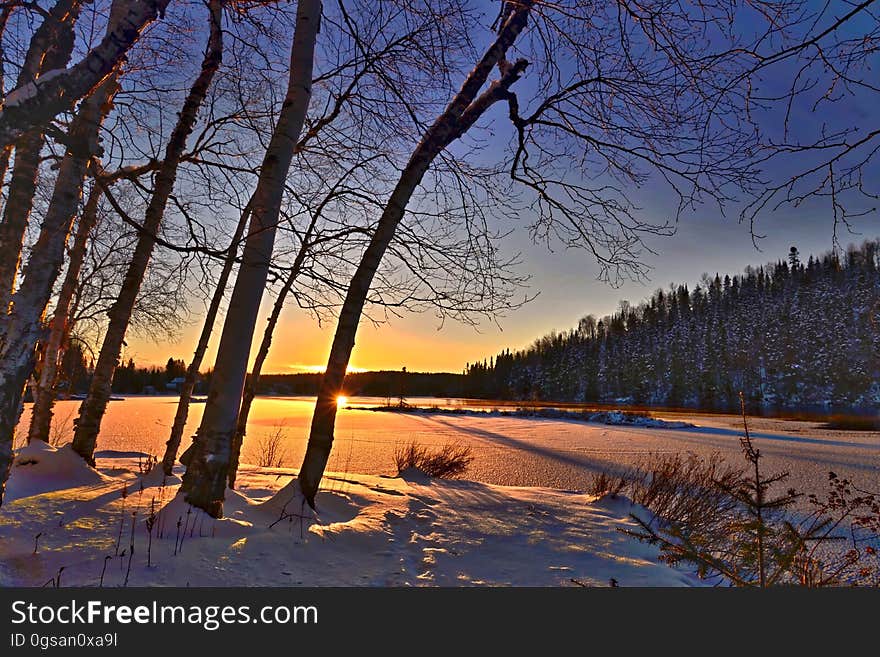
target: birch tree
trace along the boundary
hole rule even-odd
[[[111,204],[107,202],[103,189],[98,186],[101,193],[97,208],[97,216],[90,219],[96,222],[89,238],[68,314],[63,349],[75,342],[96,359],[108,322],[107,314],[115,302],[140,234],[136,230],[121,222]],[[189,293],[181,284],[185,279],[184,262],[161,250],[153,255],[133,311],[128,333],[141,339],[157,342],[174,338],[188,309]]]
[[[117,86],[115,75],[111,75],[83,102],[72,123],[66,140],[68,145],[59,168],[52,197],[42,223],[39,237],[33,248],[25,270],[21,289],[13,296],[13,307],[4,324],[4,338],[0,354],[0,481],[0,499],[10,469],[13,432],[21,413],[21,401],[24,387],[34,368],[36,347],[43,332],[43,318],[54,284],[63,264],[64,249],[72,222],[77,212],[88,162],[99,150],[98,140],[101,123],[109,112]],[[68,26],[66,39],[71,42],[69,47],[62,45],[68,58],[72,47],[72,29]],[[112,30],[118,15],[111,14],[108,30]]]
[[[23,133],[7,146],[14,145],[15,155],[7,197],[0,226],[0,310],[7,312],[18,274],[23,240],[33,205],[37,184],[41,153],[44,145],[44,129],[38,126]],[[33,34],[19,72],[17,83],[18,90],[37,84],[43,75],[65,66],[73,51],[75,34],[74,29],[80,11],[81,3],[75,0],[59,0],[46,14],[43,21]],[[4,99],[4,107],[15,101],[15,90]]]
[[[441,153],[464,135],[497,104],[505,111],[513,135],[504,161],[510,178],[529,202],[530,230],[533,239],[588,250],[602,266],[602,277],[612,281],[622,276],[642,277],[643,235],[670,234],[674,221],[653,221],[640,214],[627,192],[651,179],[663,182],[679,199],[677,215],[708,199],[722,206],[730,201],[735,190],[749,191],[759,180],[752,156],[758,143],[741,109],[749,88],[740,75],[751,66],[751,46],[774,38],[784,26],[791,3],[759,3],[753,18],[764,27],[755,38],[738,36],[731,20],[736,3],[629,2],[597,3],[576,1],[553,3],[504,2],[495,23],[495,36],[444,111],[427,127],[403,170],[353,278],[342,307],[315,408],[306,452],[296,485],[291,484],[284,495],[301,494],[312,507],[332,447],[337,406],[365,301],[376,273],[426,173]],[[516,81],[533,70],[530,88],[517,91]],[[509,51],[521,56],[509,62]]]
[[[414,25],[366,50],[352,45],[346,30],[332,24],[333,31],[323,34],[324,49],[335,57],[335,61],[314,78],[318,96],[312,100],[320,110],[312,117],[307,116],[303,132],[294,148],[294,157],[299,157],[305,174],[286,184],[286,190],[294,206],[309,193],[305,189],[314,183],[309,173],[323,168],[352,171],[349,162],[363,162],[379,159],[383,141],[371,135],[367,140],[364,135],[374,127],[372,118],[364,110],[365,106],[372,114],[380,114],[362,87],[369,89],[378,72],[400,60],[411,46],[428,28],[425,22]],[[230,252],[225,260],[211,298],[192,360],[189,366],[163,459],[163,471],[170,474],[181,442],[193,388],[206,351],[235,259],[235,254]],[[289,266],[269,264],[291,283],[283,286],[269,321],[272,326],[276,324],[286,297],[290,291],[309,246],[300,242],[294,264]],[[380,6],[363,10],[376,23],[368,28],[372,34],[381,33],[383,24],[390,19]],[[255,364],[244,398],[239,426],[247,420],[248,396],[259,377],[259,367]],[[234,233],[233,244],[237,245],[249,217],[249,204]],[[326,287],[324,281],[314,281],[315,285],[308,293],[314,300],[324,295],[315,288]],[[350,234],[348,227],[339,227],[334,235]],[[186,463],[193,451],[191,446],[181,458]],[[363,190],[364,195],[378,198],[378,192]],[[388,126],[387,135],[394,135],[395,126]],[[212,166],[216,165],[199,157],[198,162]],[[282,232],[300,233],[293,228],[283,228]],[[268,328],[263,337],[271,341],[271,333]],[[318,301],[312,308],[330,302]],[[344,276],[339,276],[339,284],[343,283]],[[234,478],[235,466],[229,471]],[[332,241],[331,236],[321,242]],[[282,215],[288,214],[282,206]]]
[[[190,404],[199,373],[227,287],[232,271],[237,260],[239,245],[246,228],[250,215],[250,204],[242,213],[232,238],[227,256],[224,261],[205,316],[193,357],[188,366],[184,380],[180,387],[180,395],[170,433],[162,460],[162,470],[167,475],[171,475],[180,446],[188,416]]]
[[[231,443],[242,392],[253,331],[272,256],[285,179],[304,123],[311,96],[314,55],[322,8],[321,0],[300,0],[297,6],[296,23],[291,49],[288,87],[279,117],[265,154],[252,201],[250,222],[241,262],[221,335],[211,386],[198,433],[194,451],[184,476],[182,488],[189,502],[216,517],[221,516],[231,451]]]
[[[532,2],[524,2],[519,6],[508,5],[509,9],[495,40],[486,51],[446,109],[428,129],[410,158],[400,177],[370,242],[352,279],[340,313],[336,332],[325,372],[323,376],[312,422],[307,449],[298,479],[300,490],[310,505],[314,508],[314,498],[331,450],[337,407],[337,397],[341,392],[362,311],[376,271],[412,196],[435,157],[474,124],[491,105],[503,99],[510,88],[524,72],[528,63],[522,59],[510,64],[506,59],[506,54],[526,25]],[[490,74],[497,66],[501,74],[486,90],[480,93]]]
[[[43,129],[58,115],[73,108],[79,100],[87,95],[117,68],[140,37],[145,28],[164,14],[171,0],[114,0],[115,7],[110,11],[119,11],[120,19],[114,29],[106,34],[102,41],[73,66],[62,70],[53,68],[53,75],[20,84],[5,97],[0,113],[0,146],[8,146],[30,129]]]
[[[319,243],[338,239],[352,230],[347,228],[338,233],[316,236],[318,224],[327,206],[338,196],[345,193],[340,187],[352,172],[350,168],[342,174],[341,179],[334,184],[312,213],[307,226],[300,237],[300,246],[284,282],[276,297],[262,337],[258,351],[243,391],[240,408],[232,441],[230,464],[227,480],[229,488],[234,488],[240,456],[248,419],[261,374],[270,350],[274,333],[288,297],[301,273],[307,258]],[[364,166],[364,162],[359,162],[355,165],[358,169]]]
[[[35,391],[28,434],[28,443],[37,440],[48,441],[58,380],[59,368],[65,347],[74,325],[73,312],[73,303],[86,255],[89,239],[97,222],[101,191],[99,185],[94,185],[83,208],[70,250],[67,268],[55,305],[49,325],[49,334],[41,351],[40,371]]]
[[[11,4],[6,4],[0,10],[0,95],[5,91],[5,77],[6,63],[5,65],[6,52],[4,46],[4,37],[9,20],[16,6]],[[7,145],[0,149],[0,187],[4,183],[12,149],[12,145]]]
[[[70,229],[78,210],[87,166],[90,159],[98,150],[98,136],[101,123],[110,110],[112,98],[117,88],[116,76],[111,76],[83,103],[71,127],[68,148],[59,168],[52,197],[41,226],[40,234],[28,260],[21,289],[13,296],[14,306],[9,316],[6,340],[0,355],[0,366],[4,379],[0,392],[0,408],[20,409],[21,391],[34,366],[36,347],[43,335],[43,318],[57,277],[63,265],[65,246]],[[19,418],[16,411],[11,416],[0,421],[16,424]]]
[[[87,397],[81,406],[72,443],[73,448],[88,463],[94,466],[94,452],[102,418],[110,397],[113,374],[118,363],[124,338],[141,285],[152,255],[157,235],[170,197],[173,191],[178,169],[187,141],[197,121],[199,110],[222,60],[223,48],[222,32],[223,0],[211,0],[208,4],[210,33],[200,72],[189,91],[166,147],[164,157],[156,173],[153,193],[145,212],[139,239],[116,301],[108,314],[110,320],[104,338]]]

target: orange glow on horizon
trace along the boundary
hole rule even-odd
[[[378,327],[366,324],[360,328],[352,363],[346,370],[350,373],[377,371],[399,371],[404,367],[410,372],[461,372],[467,362],[484,359],[495,353],[504,345],[528,344],[540,331],[524,328],[521,336],[509,331],[504,337],[498,329],[478,333],[471,327],[449,323],[440,332],[431,317],[422,315],[408,317]],[[323,373],[332,336],[326,326],[320,326],[292,312],[291,316],[282,316],[267,360],[261,372],[267,374]],[[131,357],[138,365],[164,367],[169,357],[182,358],[188,362],[193,349],[198,340],[200,325],[194,322],[185,326],[176,340],[157,343],[134,335],[126,347],[123,360]],[[203,371],[213,367],[216,356],[217,343],[212,343],[204,358]],[[251,360],[255,357],[259,344],[259,334],[252,347]],[[269,313],[268,305],[262,312]]]
[[[322,374],[325,370],[325,365],[307,365],[296,363],[287,366],[288,369],[294,373],[313,373]],[[358,373],[370,371],[370,369],[358,367],[350,364],[347,369],[347,373]]]

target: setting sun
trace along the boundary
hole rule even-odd
[[[348,397],[344,396],[338,396],[336,400],[337,404],[337,407],[341,408],[346,406],[348,403]]]

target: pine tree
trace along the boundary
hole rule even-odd
[[[843,258],[832,252],[802,262],[795,246],[786,258],[765,267],[747,267],[742,275],[706,276],[690,293],[686,285],[673,285],[669,291],[659,290],[641,304],[622,303],[615,314],[599,319],[584,317],[573,330],[541,337],[527,349],[515,352],[506,349],[493,360],[467,368],[468,394],[476,396],[597,402],[625,401],[734,410],[739,406],[736,390],[747,390],[749,406],[877,408],[880,396],[880,239],[847,250]]]

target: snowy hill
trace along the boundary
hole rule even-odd
[[[493,360],[468,366],[467,395],[486,398],[568,401],[599,401],[725,409],[738,409],[738,392],[744,391],[752,407],[875,409],[880,405],[880,241],[876,240],[851,248],[842,256],[831,253],[802,262],[795,249],[786,260],[763,267],[748,267],[741,276],[707,276],[691,291],[685,284],[659,291],[638,306],[623,302],[617,314],[599,320],[588,315],[571,331],[544,336],[526,350],[501,352]]]

